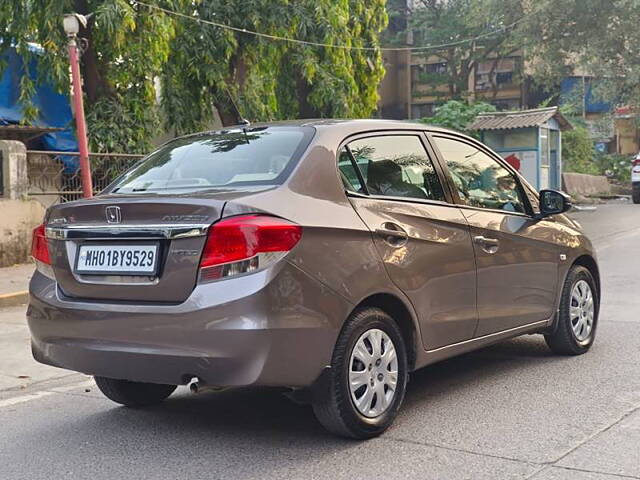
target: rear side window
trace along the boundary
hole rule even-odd
[[[211,188],[241,185],[269,185],[282,183],[308,145],[313,135],[314,129],[307,127],[261,127],[259,128],[242,128],[209,133],[178,139],[165,145],[151,154],[137,166],[122,177],[111,187],[111,193],[133,193],[173,191],[192,191]]]
[[[445,201],[443,190],[433,164],[419,138],[413,135],[395,135],[391,136],[368,137],[351,142],[348,147],[364,179],[367,192],[372,195],[415,198]]]
[[[338,165],[340,176],[344,186],[345,190],[358,193],[364,193],[364,189],[361,183],[360,179],[351,159],[351,157],[347,149],[343,148],[339,155]]]

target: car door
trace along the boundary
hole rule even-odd
[[[450,191],[443,189],[442,172],[432,160],[425,146],[424,136],[419,131],[366,135],[350,140],[341,151],[339,165],[341,176],[354,208],[372,232],[376,248],[383,260],[390,278],[410,299],[419,317],[423,343],[426,349],[432,349],[472,338],[477,325],[476,298],[476,267],[468,224],[460,209],[451,203]]]
[[[557,289],[558,267],[560,248],[554,241],[553,228],[548,222],[533,219],[531,206],[515,173],[482,145],[460,137],[434,133],[431,137],[445,165],[463,214],[470,226],[477,267],[477,300],[479,321],[476,336],[481,336],[549,319],[553,314]]]

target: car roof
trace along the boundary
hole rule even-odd
[[[413,130],[417,129],[424,130],[448,132],[452,132],[452,130],[415,121],[405,120],[371,119],[300,119],[298,120],[289,120],[259,123],[251,126],[309,126],[320,129],[337,129],[347,127],[354,129],[372,130],[383,129],[388,130],[392,129],[405,130]]]
[[[440,127],[413,121],[397,120],[375,119],[300,119],[296,120],[285,120],[269,122],[263,122],[246,125],[238,125],[228,126],[218,129],[194,133],[185,135],[179,138],[211,134],[228,130],[238,129],[243,127],[248,129],[270,127],[312,127],[318,130],[334,130],[346,131],[350,134],[358,133],[360,131],[391,130],[427,130],[432,132],[453,133],[460,134],[460,132]]]

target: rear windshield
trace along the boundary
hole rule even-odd
[[[221,187],[247,185],[270,185],[279,184],[283,182],[308,145],[313,135],[314,129],[310,127],[251,127],[225,130],[181,138],[164,145],[119,179],[109,189],[110,193],[136,193],[173,191],[177,190],[190,191]]]

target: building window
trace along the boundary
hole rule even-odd
[[[494,85],[498,89],[507,88],[513,85],[515,80],[515,76],[518,70],[518,62],[516,58],[509,58],[497,61],[490,61],[480,62],[476,69],[476,78],[475,76],[476,91],[485,91],[493,89]]]
[[[429,64],[411,65],[411,72],[412,82],[417,83],[424,83],[424,79],[422,77],[425,75],[443,75],[447,73],[447,62],[440,62],[438,63]]]
[[[499,87],[503,85],[511,85],[513,82],[513,72],[498,72],[496,75],[496,82],[498,86]]]
[[[445,62],[438,62],[440,63],[427,64],[425,69],[427,73],[434,74],[446,74],[447,72],[447,63]]]
[[[475,81],[476,91],[485,91],[491,89],[491,83],[489,75],[490,74],[484,73],[480,74],[476,74],[476,75]]]
[[[419,119],[427,117],[430,117],[434,115],[434,104],[426,103],[428,104],[412,104],[412,119]]]
[[[493,105],[500,111],[504,111],[519,110],[521,107],[520,103],[520,99],[500,99],[498,100],[494,100],[490,102]]]

